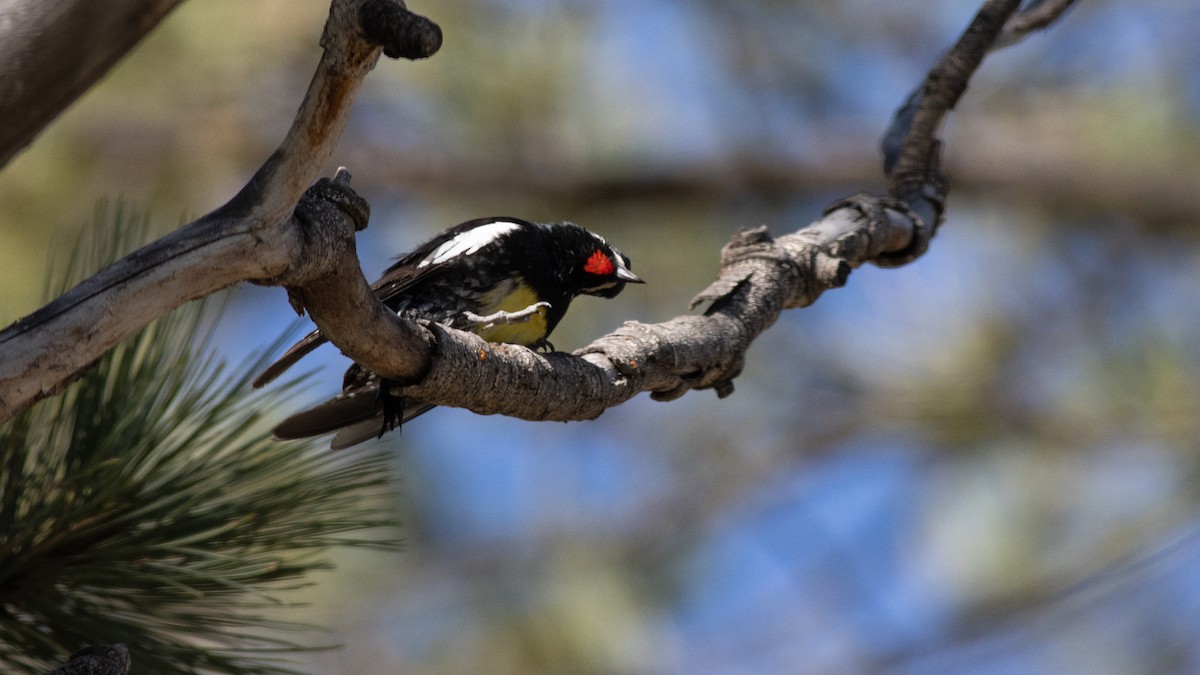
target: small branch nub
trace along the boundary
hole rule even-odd
[[[437,24],[425,17],[409,12],[403,5],[392,0],[368,0],[362,4],[359,14],[359,22],[365,37],[369,42],[382,46],[385,55],[391,58],[403,58],[412,60],[430,57],[439,50],[442,43],[442,31]]]

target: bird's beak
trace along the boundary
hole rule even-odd
[[[646,282],[633,273],[627,268],[623,266],[619,266],[615,272],[615,277],[623,282],[636,283],[646,283]]]

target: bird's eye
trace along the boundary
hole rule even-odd
[[[587,261],[584,267],[584,271],[599,276],[609,276],[614,272],[615,268],[612,262],[606,254],[600,250],[596,250]]]

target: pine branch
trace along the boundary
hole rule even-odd
[[[111,351],[63,395],[35,406],[0,429],[0,672],[39,672],[81,646],[98,643],[130,644],[139,672],[192,673],[204,670],[234,673],[288,672],[283,653],[312,647],[280,636],[305,627],[278,619],[277,613],[288,606],[281,593],[311,584],[310,573],[330,566],[325,555],[332,546],[395,547],[396,541],[379,536],[395,526],[390,510],[389,455],[381,451],[333,455],[322,449],[266,441],[269,412],[281,406],[298,379],[269,394],[250,389],[248,380],[206,354],[212,313],[196,302],[156,322]],[[127,222],[98,226],[90,254],[75,256],[74,267],[88,269],[138,236]],[[233,370],[250,373],[267,363],[269,351]]]

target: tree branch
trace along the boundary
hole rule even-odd
[[[0,333],[0,422],[37,400],[60,390],[107,350],[155,318],[185,303],[244,280],[304,278],[325,254],[291,218],[292,208],[332,153],[363,78],[375,64],[384,44],[407,45],[401,50],[419,57],[431,55],[440,45],[440,29],[421,17],[365,28],[363,23],[407,13],[400,2],[384,0],[334,0],[322,38],[323,54],[295,121],[278,149],[229,203],[104,269],[28,317],[23,318]],[[408,31],[405,35],[387,35],[391,28]]]
[[[719,278],[692,303],[712,302],[703,316],[682,316],[654,326],[632,322],[572,354],[539,354],[519,346],[488,343],[473,335],[429,323],[437,356],[420,382],[405,388],[404,394],[429,403],[464,407],[481,414],[497,413],[535,420],[587,420],[645,390],[659,400],[672,400],[692,389],[714,388],[721,397],[733,392],[732,379],[741,372],[746,347],[786,309],[810,305],[825,290],[843,285],[852,269],[868,261],[884,266],[904,265],[923,253],[941,221],[949,183],[939,168],[937,128],[964,91],[969,80],[1020,3],[1016,0],[988,0],[955,46],[931,70],[919,94],[898,113],[886,137],[893,141],[887,160],[891,197],[858,194],[830,206],[823,218],[793,234],[773,240],[763,228],[741,231],[724,249]],[[369,361],[347,351],[347,355],[385,377],[403,377],[388,360]]]
[[[386,309],[371,293],[354,253],[354,232],[366,225],[367,205],[348,189],[348,172],[313,186],[291,215],[291,204],[331,150],[358,84],[380,52],[362,36],[387,45],[389,53],[425,55],[441,43],[436,26],[395,13],[396,4],[385,0],[335,0],[323,43],[327,49],[300,114],[287,139],[246,188],[222,208],[102,272],[26,320],[0,333],[0,346],[8,357],[0,367],[0,420],[66,382],[113,343],[171,307],[241,279],[285,286],[296,309],[307,309],[317,326],[348,356],[381,376],[408,383],[404,394],[432,403],[533,419],[589,419],[644,390],[667,401],[694,389],[714,388],[721,397],[733,392],[732,380],[741,372],[747,346],[786,309],[807,306],[826,290],[844,285],[851,270],[867,261],[884,266],[904,265],[924,253],[942,218],[949,183],[939,169],[937,130],[1019,4],[1018,0],[988,0],[957,44],[934,66],[921,89],[896,115],[884,145],[890,196],[856,195],[831,205],[822,218],[795,233],[772,239],[763,228],[742,231],[724,248],[719,278],[693,302],[710,304],[702,316],[682,316],[660,324],[630,323],[573,354],[539,354],[520,346],[484,342],[479,336],[430,323],[405,321]],[[380,35],[399,27],[412,32],[402,39]]]
[[[0,127],[0,167],[5,165],[71,103],[95,83],[182,0],[109,0],[101,4],[88,0],[0,0],[0,44],[4,44],[4,58],[0,60],[0,120],[6,120]]]
[[[809,305],[827,289],[843,286],[852,268],[909,246],[916,226],[910,214],[888,209],[868,216],[854,206],[838,207],[820,220],[795,233],[772,240],[764,228],[743,230],[723,249],[721,276],[693,302],[712,302],[703,316],[681,316],[660,324],[629,323],[572,354],[540,354],[519,346],[485,342],[477,336],[430,324],[436,339],[437,358],[421,383],[405,388],[405,394],[430,403],[463,406],[477,413],[496,413],[536,420],[587,420],[643,391],[651,391],[656,400],[672,400],[692,389],[714,388],[721,397],[733,393],[732,379],[740,374],[748,345],[777,319],[781,310]]]
[[[1002,33],[996,40],[992,48],[994,50],[1010,46],[1019,42],[1032,33],[1046,28],[1058,19],[1073,4],[1074,0],[1034,0],[1025,8],[1010,18],[1006,24]]]

